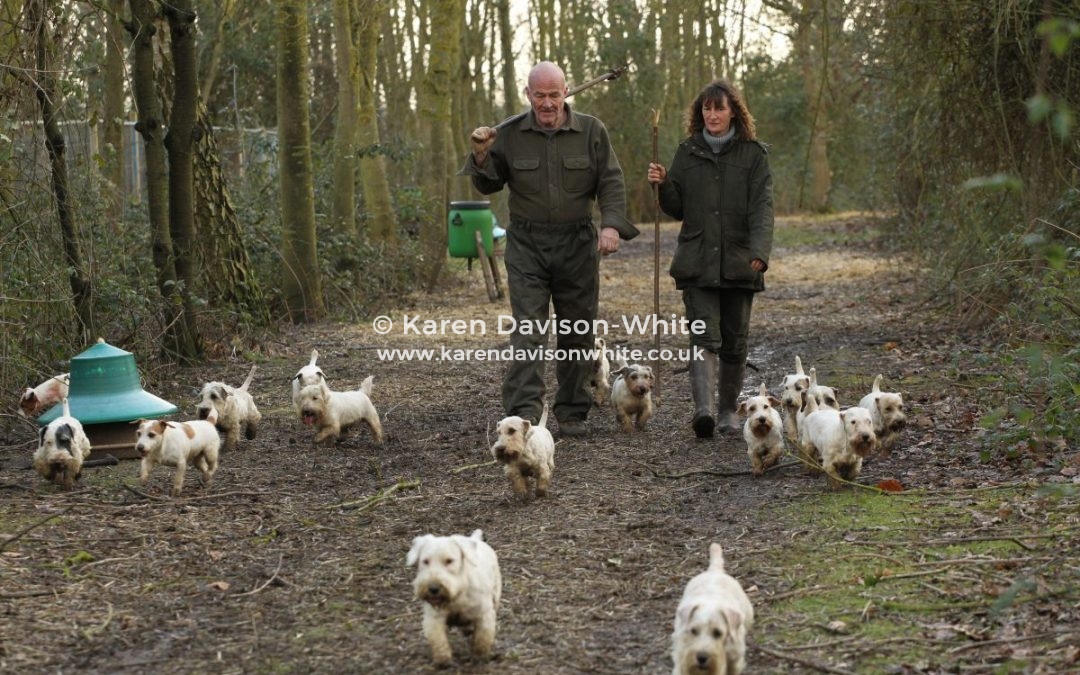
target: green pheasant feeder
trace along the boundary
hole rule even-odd
[[[129,423],[140,418],[153,419],[178,412],[177,406],[143,390],[134,357],[131,353],[112,346],[99,339],[98,343],[71,359],[68,403],[71,415],[81,422],[93,448],[92,457],[103,455],[98,451],[107,451],[119,458],[138,457],[134,448],[135,430]],[[62,404],[58,404],[39,417],[38,424],[45,425],[63,413]]]

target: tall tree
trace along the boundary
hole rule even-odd
[[[428,67],[423,79],[418,104],[420,116],[428,122],[423,137],[426,160],[423,165],[423,186],[429,214],[436,222],[422,230],[423,245],[428,266],[425,271],[426,287],[431,292],[436,286],[446,261],[449,190],[452,163],[456,163],[451,140],[451,85],[459,59],[460,28],[464,20],[464,0],[433,0],[430,4],[431,9],[430,24],[440,28],[432,32]]]
[[[357,108],[356,77],[357,67],[354,40],[356,29],[356,10],[353,0],[333,0],[334,39],[337,92],[336,120],[333,153],[333,186],[331,223],[341,233],[356,234],[356,166]]]
[[[287,315],[295,323],[316,321],[324,313],[317,253],[309,112],[308,24],[305,1],[299,0],[275,0],[275,16],[277,39],[277,77],[278,153],[283,232],[281,253],[284,264],[282,286]]]
[[[124,173],[124,157],[123,136],[126,114],[125,75],[124,64],[125,42],[123,26],[123,14],[126,0],[108,0],[104,18],[106,30],[106,55],[103,74],[104,88],[103,108],[104,174],[113,187],[112,200],[109,206],[114,221],[118,221],[123,207]]]
[[[398,230],[386,168],[385,156],[381,150],[379,125],[376,109],[376,81],[380,20],[384,13],[383,0],[359,0],[358,15],[360,19],[356,39],[358,58],[356,73],[357,77],[357,146],[360,153],[359,169],[368,235],[376,241],[392,245],[397,239]]]
[[[55,44],[53,32],[49,30],[51,12],[59,10],[46,0],[31,0],[26,4],[27,16],[32,34],[36,60],[36,69],[33,80],[36,84],[36,96],[40,106],[48,154],[50,159],[52,189],[62,236],[65,262],[73,295],[75,314],[79,322],[82,342],[86,343],[95,332],[91,280],[85,268],[78,229],[70,196],[67,166],[65,156],[65,141],[59,125],[56,104],[58,93],[55,78],[56,68],[49,46]]]

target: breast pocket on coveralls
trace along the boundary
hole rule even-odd
[[[562,174],[564,190],[570,193],[580,193],[589,191],[595,183],[594,173],[591,169],[591,164],[588,156],[572,156],[563,158],[563,169]]]
[[[539,173],[540,161],[538,158],[519,158],[512,161],[512,189],[522,194],[534,194],[539,192],[541,188],[540,183],[541,181]]]

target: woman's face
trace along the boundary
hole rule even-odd
[[[713,136],[719,136],[727,132],[731,124],[732,116],[732,111],[725,96],[716,101],[706,100],[702,106],[702,111],[705,129]]]

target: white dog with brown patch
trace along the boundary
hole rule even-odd
[[[651,367],[637,364],[629,364],[621,358],[616,363],[617,368],[611,394],[611,398],[617,419],[625,431],[632,432],[635,428],[639,431],[644,431],[647,423],[655,413],[651,393],[654,377]]]
[[[687,584],[675,615],[672,643],[673,675],[739,675],[745,669],[746,637],[754,622],[754,611],[751,602],[738,581],[726,573],[723,552],[720,544],[712,543],[709,550],[710,563],[707,570],[697,575]]]
[[[91,444],[79,420],[71,416],[67,397],[62,399],[63,414],[53,420],[39,431],[39,446],[32,457],[32,464],[37,472],[45,479],[56,483],[67,489],[71,489],[75,480],[79,479],[84,460],[91,454]]]
[[[359,391],[331,391],[324,381],[302,388],[299,394],[299,410],[302,422],[306,425],[313,426],[318,430],[315,439],[315,443],[332,442],[338,441],[349,428],[361,422],[365,423],[371,430],[376,444],[383,443],[383,432],[378,413],[370,399],[373,386],[373,376],[369,376],[362,381]]]
[[[763,382],[759,390],[759,395],[751,397],[742,402],[737,411],[740,416],[746,417],[743,429],[743,435],[747,445],[747,453],[751,461],[754,477],[760,477],[769,468],[777,464],[784,451],[784,443],[782,431],[783,424],[777,407],[782,403],[770,394]]]
[[[554,467],[554,439],[546,427],[549,407],[545,404],[539,423],[534,425],[530,421],[517,416],[509,416],[501,420],[496,427],[498,438],[490,450],[494,459],[505,466],[505,474],[509,478],[513,492],[519,497],[524,497],[528,491],[528,478],[535,479],[535,493],[537,497],[544,497],[549,489]]]
[[[216,427],[225,433],[224,451],[232,451],[236,449],[242,428],[246,438],[252,441],[256,436],[257,428],[262,416],[248,390],[258,366],[253,365],[247,377],[241,386],[236,388],[219,381],[206,383],[200,393],[201,400],[197,406],[197,415],[200,420],[207,420],[212,410],[216,412]]]
[[[135,448],[141,456],[140,478],[141,484],[146,484],[154,467],[159,464],[175,468],[171,495],[177,496],[181,494],[188,463],[192,464],[202,472],[205,486],[209,487],[217,467],[221,440],[214,422],[216,411],[210,411],[208,419],[179,422],[156,420],[138,420],[132,423],[137,425]]]
[[[26,418],[35,416],[68,397],[70,376],[67,372],[51,377],[33,388],[26,388],[20,400],[18,413]]]
[[[490,658],[496,635],[496,619],[501,597],[501,574],[496,553],[483,539],[483,532],[479,528],[468,537],[460,535],[444,536],[424,535],[415,538],[406,558],[406,565],[418,567],[413,583],[415,597],[424,602],[423,633],[428,642],[434,663],[442,666],[450,664],[453,654],[449,641],[448,626],[460,626],[467,632],[471,631],[471,650],[476,657],[484,659]]]
[[[900,433],[906,425],[906,419],[903,399],[901,393],[882,392],[880,388],[884,376],[878,373],[873,383],[871,393],[863,397],[860,401],[859,406],[870,411],[873,422],[874,430],[879,442],[879,448],[886,454],[890,453],[895,446]]]

